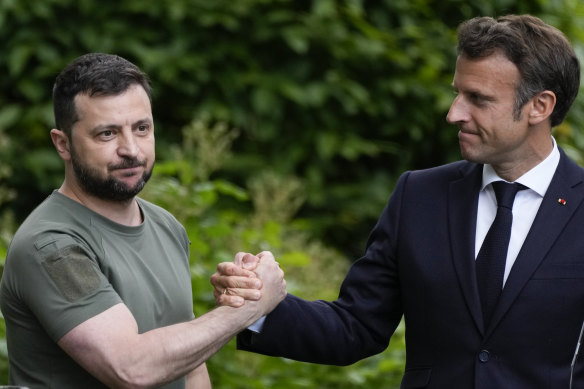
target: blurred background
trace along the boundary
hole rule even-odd
[[[178,0],[145,1],[141,0],[0,0],[0,265],[4,261],[10,239],[23,218],[63,181],[63,168],[48,134],[53,125],[51,87],[58,72],[77,56],[90,52],[116,53],[139,65],[151,77],[157,142],[156,172],[141,196],[170,210],[185,226],[190,237],[194,309],[198,316],[215,306],[209,279],[218,262],[232,260],[234,252],[272,250],[286,272],[290,292],[308,299],[334,299],[347,268],[363,253],[368,234],[387,201],[397,177],[406,170],[426,168],[460,159],[456,131],[444,118],[453,99],[451,84],[456,56],[456,28],[460,22],[475,16],[532,13],[565,32],[584,62],[584,2],[578,0]],[[398,388],[404,364],[404,333],[401,325],[386,351],[349,367],[320,366],[236,351],[233,341],[207,362],[215,388]],[[578,163],[584,164],[584,96],[580,95],[567,120],[553,131],[560,144]],[[0,383],[6,383],[8,366],[3,325],[0,319]]]

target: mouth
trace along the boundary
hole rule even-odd
[[[463,128],[459,128],[459,132],[458,135],[460,139],[461,135],[463,137],[475,136],[479,136],[479,133],[475,131],[473,131]]]
[[[141,169],[141,166],[133,166],[135,167],[130,167],[114,169],[114,170],[122,173],[122,175],[127,176],[132,176],[140,173]]]
[[[131,177],[141,175],[146,165],[146,162],[132,161],[128,162],[124,162],[120,164],[112,166],[111,165],[109,169],[110,173],[116,172],[123,177]]]
[[[123,162],[116,165],[110,165],[109,168],[110,171],[119,170],[130,170],[135,169],[142,168],[146,166],[146,162],[144,161],[133,160],[129,160]]]
[[[472,131],[467,130],[460,128],[458,134],[458,140],[461,147],[463,147],[463,145],[475,145],[480,142],[481,142],[479,133]]]
[[[477,132],[465,127],[461,126],[458,127],[460,133],[470,134],[475,135],[477,135]]]

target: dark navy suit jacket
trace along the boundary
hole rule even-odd
[[[342,285],[338,299],[332,302],[318,301],[308,302],[290,294],[268,317],[260,334],[245,331],[238,336],[238,348],[250,351],[315,363],[346,365],[384,350],[403,314],[406,325],[406,368],[400,388],[474,388],[549,389],[568,388],[570,367],[584,315],[584,171],[561,151],[560,162],[532,226],[508,278],[489,326],[484,328],[475,272],[474,248],[478,197],[482,176],[482,165],[462,161],[426,170],[407,172],[401,176],[388,203],[370,236],[365,255],[353,264]],[[574,388],[584,387],[584,355],[578,365]]]

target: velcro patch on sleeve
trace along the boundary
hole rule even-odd
[[[88,295],[95,291],[100,286],[100,277],[91,260],[85,252],[78,246],[68,246],[55,252],[43,261],[43,266],[55,284],[63,295],[68,301],[72,302]]]

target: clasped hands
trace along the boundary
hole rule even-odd
[[[270,251],[264,251],[256,255],[240,252],[236,254],[233,262],[223,262],[217,265],[217,270],[210,278],[211,283],[214,287],[214,295],[217,306],[242,307],[246,301],[256,301],[260,303],[261,310],[266,314],[273,310],[286,296],[286,282],[284,278],[284,273]]]

